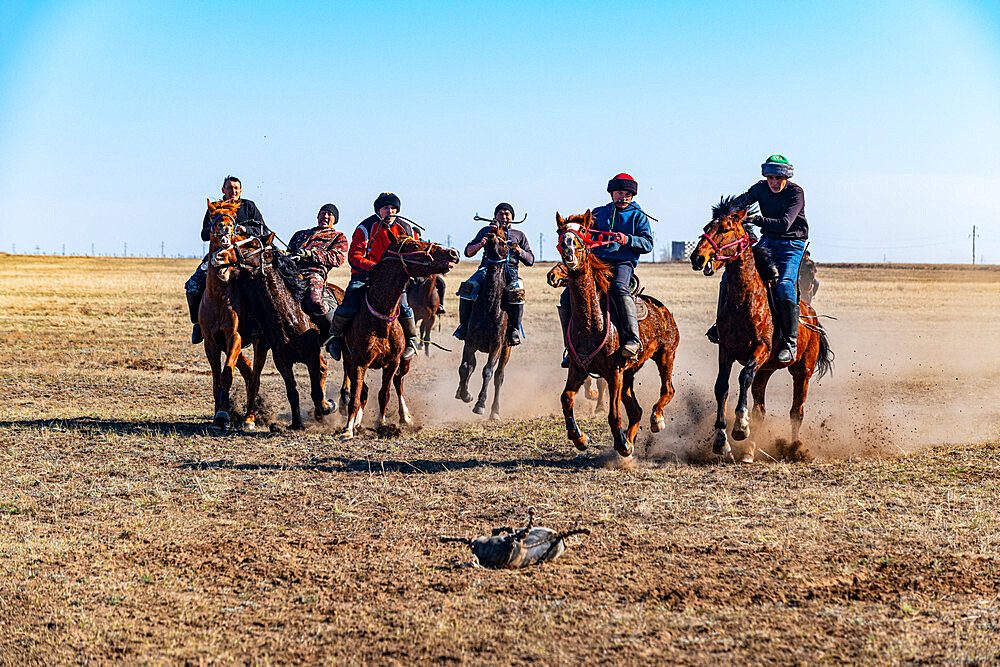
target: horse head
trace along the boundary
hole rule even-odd
[[[732,260],[738,257],[750,247],[751,240],[743,224],[747,214],[747,209],[738,207],[735,197],[723,197],[718,205],[712,206],[713,218],[705,227],[691,255],[692,269],[699,270],[709,276]]]
[[[448,273],[459,260],[459,254],[455,249],[444,247],[438,244],[408,236],[403,236],[391,244],[383,255],[383,260],[400,261],[409,277],[422,277],[440,273]]]
[[[558,239],[558,247],[563,263],[569,272],[579,272],[587,263],[590,252],[588,245],[588,235],[593,222],[592,210],[587,210],[583,215],[573,215],[564,219],[557,211],[556,216]]]
[[[510,250],[507,244],[509,239],[508,229],[505,225],[499,224],[491,224],[490,229],[485,239],[484,250],[484,255],[491,263],[500,263],[508,260],[510,255]]]
[[[239,207],[238,201],[228,201],[208,202],[208,214],[211,223],[209,245],[209,266],[215,270],[221,282],[227,282],[232,278],[233,270],[237,268],[249,268],[245,261],[248,251],[248,245],[261,245],[260,240],[253,237],[243,236],[238,233],[236,225],[236,217]]]

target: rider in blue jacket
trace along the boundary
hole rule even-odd
[[[610,295],[620,316],[622,326],[621,337],[621,353],[627,360],[638,356],[642,348],[639,331],[635,301],[631,296],[630,283],[640,255],[651,252],[653,247],[653,239],[648,217],[632,199],[637,193],[637,182],[628,174],[620,173],[609,181],[607,191],[611,194],[612,202],[592,210],[594,221],[590,230],[611,233],[611,243],[593,248],[593,254],[611,267],[613,274],[610,290]],[[570,315],[569,294],[567,288],[561,296],[558,311],[563,330],[567,331]],[[566,356],[563,361],[563,366],[568,367],[570,358]]]

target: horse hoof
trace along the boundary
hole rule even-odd
[[[468,403],[472,402],[473,398],[471,394],[465,394],[460,397],[462,401]]]
[[[302,430],[304,430],[304,426],[301,422],[295,423],[297,422],[293,422],[289,427],[289,430],[297,431]]]
[[[748,432],[740,430],[733,428],[732,435],[733,439],[737,441],[742,441],[748,438]]]
[[[478,405],[478,404],[473,408],[473,412],[478,415],[481,415],[485,413],[485,406],[483,405]]]
[[[665,420],[661,417],[655,419],[651,417],[651,430],[653,433],[657,433],[665,429]]]
[[[489,417],[490,420],[496,420],[500,419],[500,414],[497,412],[491,412],[490,416]]]
[[[755,454],[756,448],[755,443],[751,442],[749,447],[745,450],[741,458],[740,457],[740,462],[746,464],[752,464],[755,459]]]
[[[336,402],[324,401],[320,411],[322,415],[328,415],[333,413],[337,410],[337,406]]]
[[[713,454],[720,456],[723,456],[731,452],[730,446],[726,437],[725,431],[720,429],[717,432],[713,442]]]
[[[581,434],[577,437],[570,436],[570,438],[577,450],[581,452],[586,451],[587,447],[587,438],[585,434]]]
[[[256,431],[256,425],[252,419],[248,419],[244,421],[243,430],[246,431]]]
[[[620,445],[616,444],[615,449],[618,454],[624,458],[627,458],[632,456],[634,452],[634,447],[632,443],[626,440]]]

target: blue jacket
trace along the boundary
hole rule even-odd
[[[613,202],[594,209],[592,230],[621,232],[630,237],[626,245],[615,243],[595,248],[593,252],[596,257],[611,264],[629,263],[632,267],[636,267],[640,255],[651,252],[653,247],[653,239],[648,217],[634,201],[623,211],[617,211]]]

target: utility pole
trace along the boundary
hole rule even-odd
[[[96,256],[95,253],[95,245],[92,241],[91,246],[91,256]]]
[[[61,247],[62,253],[61,251],[62,256],[65,256],[65,243],[62,243],[62,249]]]
[[[972,264],[974,265],[976,264],[975,255],[975,244],[977,233],[976,225],[973,225],[972,234],[971,236],[972,240]]]
[[[544,234],[541,231],[539,234],[539,261],[543,261]]]
[[[123,244],[123,257],[127,257],[128,256],[127,249],[127,242],[126,240]]]
[[[165,257],[165,242],[161,241],[161,257]]]
[[[447,247],[450,248],[452,247],[451,242],[451,236],[449,233],[447,236]]]

